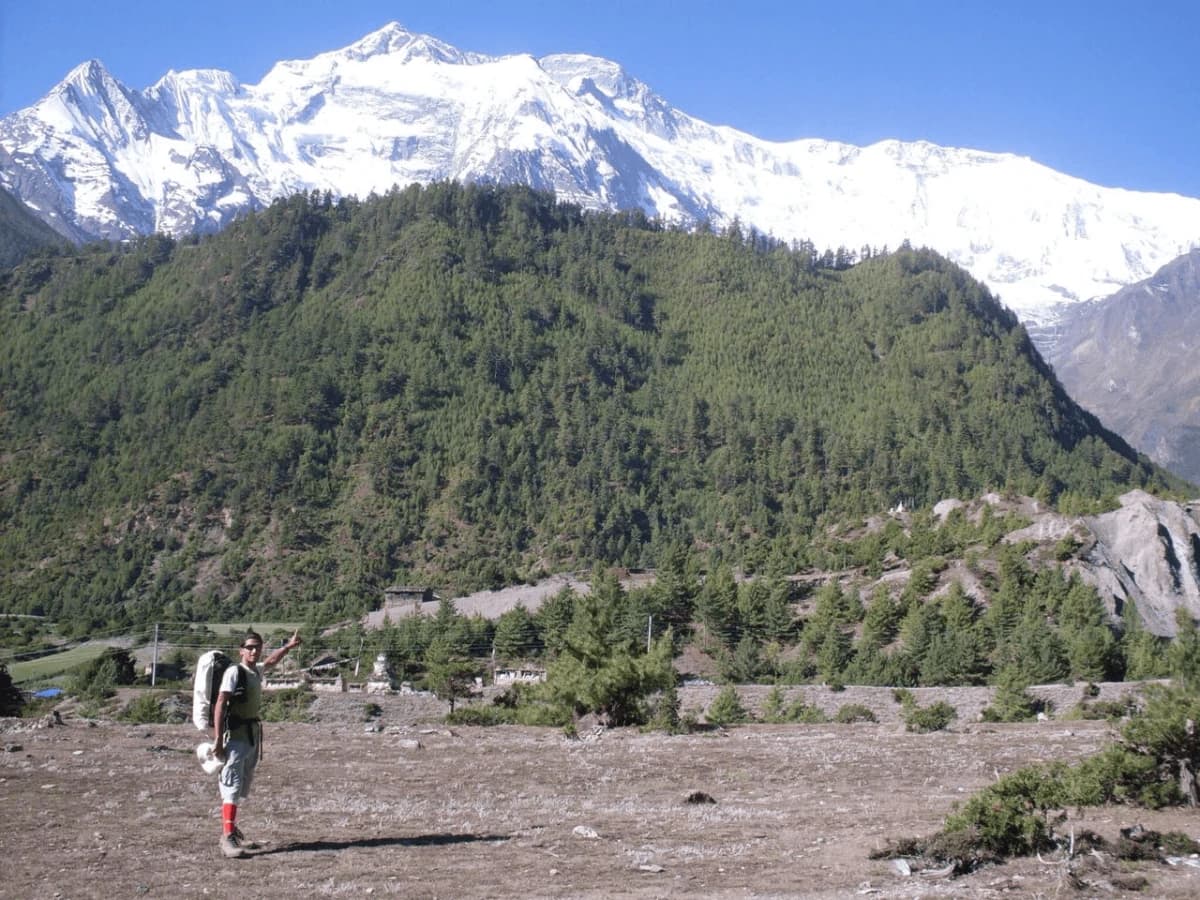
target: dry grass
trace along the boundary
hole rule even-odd
[[[1050,722],[1005,726],[959,725],[954,732],[908,735],[897,725],[758,726],[672,737],[620,728],[585,743],[546,728],[445,728],[402,697],[383,698],[383,732],[367,732],[358,716],[362,699],[323,698],[315,724],[270,725],[255,795],[244,805],[239,825],[268,846],[248,860],[227,862],[217,855],[218,801],[214,781],[202,774],[191,752],[200,735],[189,726],[90,725],[67,715],[64,726],[1,734],[0,783],[7,818],[0,839],[6,874],[0,897],[226,897],[266,889],[279,896],[540,897],[851,897],[991,897],[1090,896],[1062,892],[1060,869],[1026,859],[950,881],[900,875],[889,861],[868,858],[893,838],[934,832],[954,804],[1002,774],[1039,759],[1076,759],[1099,748],[1110,736],[1103,722]],[[1178,811],[1151,815],[1117,809],[1092,811],[1080,822],[1102,834],[1137,821],[1157,830],[1196,832],[1195,814]],[[1182,897],[1200,894],[1200,869],[1148,865],[1139,870],[1151,882],[1144,896]],[[686,802],[696,790],[712,795],[713,805]]]

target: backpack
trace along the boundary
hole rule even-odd
[[[213,712],[225,671],[237,663],[221,650],[211,650],[202,654],[197,661],[194,678],[193,697],[193,722],[199,731],[210,731],[213,726]],[[240,682],[236,692],[240,692]]]

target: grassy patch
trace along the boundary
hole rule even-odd
[[[35,682],[47,680],[63,674],[68,671],[97,659],[112,648],[109,644],[89,643],[31,660],[14,662],[9,665],[9,671],[15,683]]]

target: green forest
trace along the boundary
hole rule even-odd
[[[786,245],[741,227],[685,232],[635,214],[592,213],[527,189],[441,183],[358,200],[296,194],[213,235],[176,241],[163,236],[34,254],[0,275],[0,612],[42,615],[80,630],[153,622],[244,619],[250,615],[333,622],[376,608],[389,584],[428,584],[444,595],[533,580],[545,573],[662,566],[681,553],[703,572],[801,572],[826,552],[822,528],[904,503],[910,508],[991,491],[1033,496],[1067,510],[1102,509],[1130,487],[1166,494],[1187,487],[1131,449],[1066,395],[1014,316],[965,272],[929,250],[819,251],[808,243]],[[835,597],[823,605],[837,622],[849,615]]]

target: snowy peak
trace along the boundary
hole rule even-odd
[[[99,60],[92,59],[78,66],[34,108],[37,116],[65,119],[77,135],[119,144],[144,138],[148,128],[141,110],[140,95],[127,88],[114,78]]]
[[[583,54],[489,56],[466,52],[392,22],[350,45],[303,60],[280,61],[257,85],[243,85],[229,73],[211,69],[170,72],[142,94],[124,87],[96,61],[84,63],[37,105],[0,120],[0,152],[6,184],[65,235],[120,238],[155,229],[176,233],[218,229],[242,211],[263,206],[280,195],[314,190],[361,196],[410,183],[452,180],[524,183],[589,208],[639,208],[651,216],[687,225],[704,220],[719,228],[735,221],[785,240],[809,240],[819,248],[894,247],[905,241],[934,248],[965,267],[1031,324],[1055,319],[1055,305],[1106,296],[1200,244],[1200,199],[1100,188],[1016,156],[889,140],[863,148],[818,139],[772,142],[694,118],[675,108],[616,62]]]
[[[480,58],[470,54],[466,54],[432,36],[410,32],[397,22],[392,22],[335,54],[347,59],[361,61],[377,56],[384,55],[394,57],[392,61],[401,64],[419,60],[451,64],[470,62]]]

